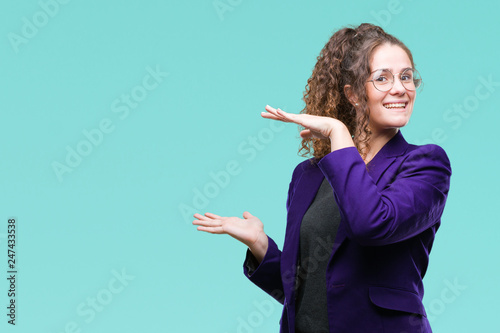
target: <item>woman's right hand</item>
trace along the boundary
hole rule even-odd
[[[259,263],[261,262],[264,257],[268,247],[268,239],[263,229],[263,224],[259,219],[248,212],[243,212],[243,219],[236,217],[222,217],[208,212],[203,215],[197,213],[193,216],[197,219],[193,221],[193,225],[198,225],[197,230],[215,234],[227,234],[243,243],[248,247]]]

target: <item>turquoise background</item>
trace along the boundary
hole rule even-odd
[[[194,211],[239,217],[246,209],[264,221],[266,232],[282,245],[285,227],[285,201],[292,170],[303,158],[296,155],[300,140],[296,125],[274,127],[259,115],[267,103],[293,113],[303,109],[302,94],[320,50],[334,31],[348,24],[377,23],[404,41],[411,49],[425,85],[417,100],[412,119],[402,131],[409,143],[439,143],[449,154],[453,170],[451,190],[424,282],[426,289],[424,301],[434,332],[486,332],[498,327],[498,234],[498,133],[500,92],[498,1],[437,2],[433,1],[251,1],[245,0],[167,1],[25,0],[0,2],[0,154],[0,268],[7,271],[6,241],[7,219],[14,216],[17,220],[17,326],[7,324],[7,279],[0,283],[1,332],[278,332],[281,307],[241,274],[246,247],[229,237],[198,232],[182,209],[190,205]],[[88,154],[59,180],[52,164],[65,162],[69,149],[79,148]],[[228,167],[233,173],[217,186],[213,178]],[[133,92],[140,101],[132,108],[120,100]],[[86,147],[84,131],[92,132],[96,143]],[[109,133],[95,134],[103,120]],[[196,191],[208,192],[211,197],[203,201]],[[155,82],[147,70],[161,72]],[[40,27],[29,29],[35,20]]]

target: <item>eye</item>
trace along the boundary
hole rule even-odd
[[[384,76],[380,75],[382,76],[374,77],[374,79],[375,81],[380,82],[384,82],[388,81],[388,78]]]
[[[413,72],[411,70],[407,70],[402,73],[401,73],[400,77],[401,81],[405,82],[409,82],[413,80]]]
[[[401,74],[401,80],[405,82],[413,81],[412,80],[412,75],[407,74],[403,74],[402,76]]]
[[[392,82],[394,79],[391,73],[385,69],[378,69],[373,75],[373,83],[375,83],[378,85],[384,85]]]
[[[379,71],[375,73],[373,77],[373,80],[378,83],[383,84],[390,82],[392,78],[391,77],[392,75],[386,71]]]

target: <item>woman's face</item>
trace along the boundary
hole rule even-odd
[[[374,134],[381,133],[405,126],[408,122],[412,113],[416,92],[407,90],[400,81],[398,73],[402,73],[405,69],[413,67],[411,62],[406,52],[399,46],[388,44],[384,44],[375,49],[370,64],[370,73],[379,69],[387,69],[394,74],[394,85],[390,90],[383,92],[378,90],[374,87],[373,82],[366,82],[366,89],[368,100],[368,107],[370,111],[369,122],[369,127]],[[373,80],[373,73],[368,79]]]

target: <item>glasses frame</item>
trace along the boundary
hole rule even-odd
[[[409,91],[415,91],[422,87],[423,82],[420,73],[414,68],[407,68],[401,72],[394,74],[388,69],[382,68],[383,69],[378,69],[370,73],[370,75],[378,71],[382,71],[384,70],[389,72],[392,76],[392,80],[390,85],[388,89],[386,90],[382,90],[378,87],[376,86],[375,81],[374,79],[369,80],[366,82],[372,82],[374,88],[378,90],[378,91],[385,92],[389,91],[393,88],[396,76],[400,82],[405,89]],[[413,80],[415,87],[415,89],[408,89],[403,81],[401,81],[401,74],[402,74],[409,70],[412,70],[414,79]],[[418,79],[415,79],[415,72],[418,76]]]

